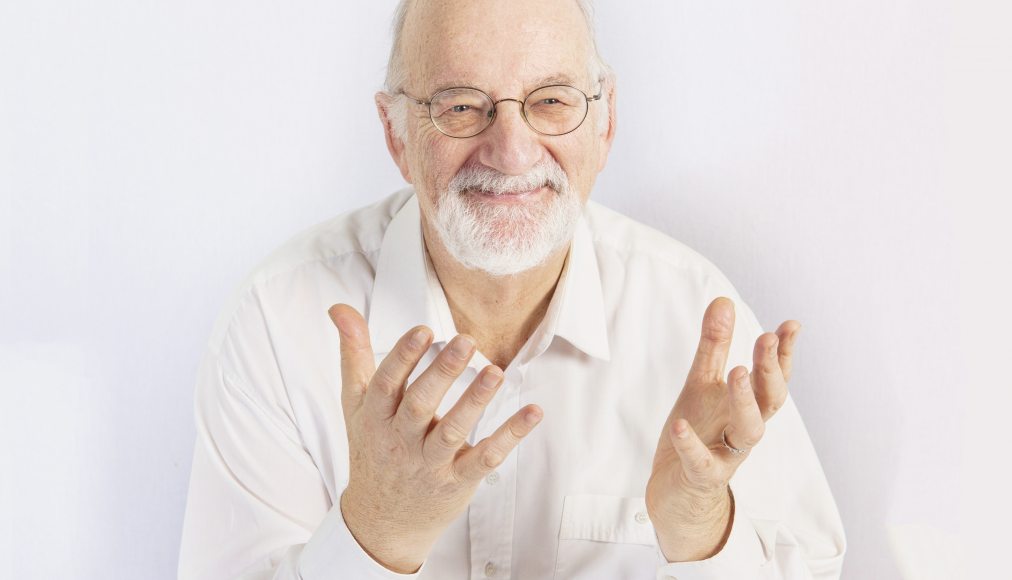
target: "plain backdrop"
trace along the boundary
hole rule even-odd
[[[592,197],[694,247],[721,267],[769,330],[788,317],[804,323],[792,389],[832,486],[849,535],[845,579],[989,577],[1002,553],[1010,391],[1007,209],[1010,115],[1008,17],[983,5],[932,0],[777,0],[598,2],[600,50],[619,75],[619,135]],[[383,79],[393,2],[128,0],[5,0],[0,9],[0,579],[174,579],[194,435],[192,398],[195,370],[213,321],[229,293],[268,252],[303,228],[385,196],[403,184],[385,148],[372,100]]]

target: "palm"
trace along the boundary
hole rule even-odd
[[[729,420],[728,396],[726,383],[722,380],[714,381],[690,380],[686,382],[665,424],[655,455],[651,480],[658,477],[669,481],[674,478],[684,476],[679,456],[670,438],[666,434],[670,432],[674,420],[679,417],[687,420],[702,441],[707,443],[715,442],[719,444],[722,430]]]
[[[716,497],[725,490],[731,476],[747,455],[735,454],[724,448],[722,437],[726,432],[728,444],[745,449],[754,446],[762,436],[766,422],[783,403],[787,395],[786,383],[790,373],[791,350],[799,325],[791,320],[783,323],[776,333],[765,333],[757,339],[753,356],[753,370],[739,366],[724,376],[735,321],[733,303],[725,298],[718,298],[709,305],[704,316],[699,345],[684,386],[667,419],[659,440],[646,493],[646,502],[653,515],[682,510],[689,498]]]

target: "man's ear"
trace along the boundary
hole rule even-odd
[[[405,181],[410,184],[412,180],[405,150],[405,144],[394,128],[399,114],[404,114],[396,110],[397,105],[396,98],[384,92],[376,92],[375,99],[377,110],[384,129],[386,144],[391,157],[397,165]]]
[[[612,143],[613,143],[617,127],[617,89],[614,76],[610,76],[604,83],[605,98],[608,108],[607,127],[601,133],[602,145],[599,154],[599,160],[598,173],[604,169]]]

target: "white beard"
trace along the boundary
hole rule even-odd
[[[482,166],[465,167],[450,182],[445,193],[438,199],[433,226],[450,255],[467,268],[481,270],[493,276],[509,276],[528,270],[543,263],[554,252],[570,241],[583,209],[583,204],[570,186],[565,172],[555,161],[545,161],[523,175],[512,177]],[[548,201],[536,204],[490,204],[471,197],[468,190],[489,192],[499,194],[536,189],[544,185],[550,188]]]

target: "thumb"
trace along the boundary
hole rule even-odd
[[[375,370],[375,363],[366,321],[359,312],[346,304],[335,304],[327,312],[337,328],[340,338],[341,374],[341,399],[345,415],[361,406],[367,386]]]

